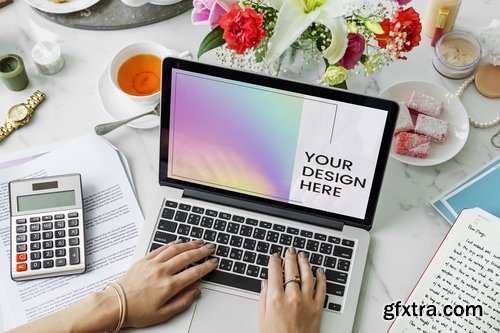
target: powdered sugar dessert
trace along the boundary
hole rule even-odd
[[[399,112],[397,121],[394,134],[395,133],[396,134],[400,132],[408,131],[412,131],[414,128],[414,123],[411,116],[409,111],[405,103],[399,103],[400,109],[399,107]]]
[[[427,158],[429,154],[430,148],[430,144],[431,140],[428,135],[422,135],[414,133],[405,132],[401,132],[396,135],[395,141],[395,152],[400,155],[403,155],[420,158]]]
[[[410,111],[424,114],[432,117],[439,118],[443,109],[443,102],[425,94],[415,91],[413,91],[411,95],[407,105]]]
[[[430,136],[432,142],[443,143],[447,139],[448,133],[448,123],[447,121],[427,116],[423,114],[419,114],[415,126],[415,132],[421,134]]]

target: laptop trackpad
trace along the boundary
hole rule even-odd
[[[257,317],[258,305],[258,301],[248,298],[233,295],[226,293],[203,288],[201,297],[198,301],[193,316],[189,333],[205,333],[209,332],[228,333],[233,333],[237,331],[240,333],[253,333],[258,332]]]

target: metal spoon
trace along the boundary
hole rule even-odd
[[[160,114],[160,103],[158,103],[153,110],[147,112],[127,119],[112,122],[100,124],[96,126],[95,126],[94,130],[97,135],[104,135],[129,122],[148,115],[154,115],[159,116]]]

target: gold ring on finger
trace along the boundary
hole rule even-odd
[[[287,280],[283,283],[283,287],[284,287],[289,283],[293,283],[291,282],[297,283],[300,287],[301,280],[300,276],[296,276],[292,278]]]

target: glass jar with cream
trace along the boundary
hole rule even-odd
[[[476,70],[479,64],[481,57],[481,47],[479,41],[470,33],[463,31],[452,31],[443,35],[438,41],[435,47],[433,62],[435,69],[443,76],[454,79],[463,79],[473,74]]]

